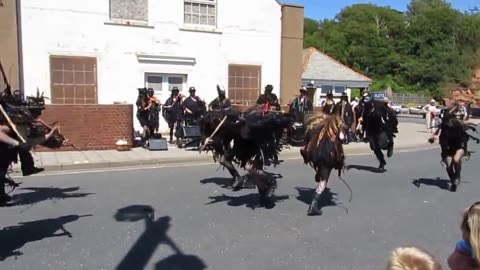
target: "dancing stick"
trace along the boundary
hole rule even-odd
[[[206,142],[207,142],[218,132],[219,128],[223,125],[227,118],[227,116],[224,116],[224,117],[220,123],[214,131],[211,136],[209,136],[206,140]],[[202,147],[199,152],[202,152],[207,144],[207,143],[205,143]]]
[[[20,139],[23,143],[26,143],[26,141],[23,137],[18,131],[15,125],[12,121],[8,115],[5,111],[2,105],[0,105],[0,110],[3,115],[11,127],[12,129]]]

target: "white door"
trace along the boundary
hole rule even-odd
[[[176,86],[180,91],[180,93],[187,92],[187,74],[174,74],[152,73],[145,73],[145,87],[149,88],[153,88],[156,97],[160,100],[163,105],[171,95],[171,89]],[[160,126],[159,131],[163,133],[168,131],[168,126],[162,116],[160,119]],[[185,95],[187,93],[182,93]]]

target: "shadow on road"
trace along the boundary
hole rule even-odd
[[[19,190],[28,190],[32,192],[16,194],[12,196],[12,203],[8,206],[13,206],[33,204],[47,200],[57,199],[78,198],[82,198],[95,193],[85,193],[73,192],[79,190],[79,187],[64,188],[44,187],[32,187],[28,188],[23,188]]]
[[[324,191],[322,195],[321,199],[319,203],[320,208],[326,207],[335,206],[339,207],[343,209],[348,213],[348,209],[340,204],[338,202],[337,198],[338,194],[336,193],[331,192],[331,189],[327,187]],[[298,192],[298,196],[295,198],[298,200],[306,204],[306,205],[310,205],[315,193],[315,189],[309,188],[299,187],[295,187],[295,188]]]
[[[260,206],[259,201],[259,194],[255,193],[250,193],[252,194],[248,194],[236,197],[230,196],[224,194],[216,196],[208,196],[211,201],[205,205],[213,204],[221,202],[227,202],[227,205],[235,207],[242,206],[244,205],[249,208],[253,210]],[[282,195],[278,196],[274,195],[272,199],[273,199],[274,203],[285,200],[289,199],[289,195]]]
[[[217,185],[223,188],[230,188],[230,190],[233,183],[233,178],[221,177],[211,177],[213,178],[209,178],[203,179],[199,182],[203,184],[208,184],[212,183]]]
[[[65,224],[77,221],[80,217],[93,216],[91,215],[68,215],[56,218],[27,222],[22,222],[18,225],[4,228],[0,232],[0,261],[3,261],[7,258],[13,256],[19,256],[24,254],[18,250],[28,243],[42,240],[47,238],[67,236],[71,238],[73,237],[71,233],[67,231],[64,227]],[[61,231],[60,233],[56,233],[57,231]]]
[[[437,179],[423,178],[421,178],[413,180],[412,183],[413,184],[417,187],[420,187],[420,185],[436,186],[444,190],[449,190],[449,182],[451,181],[444,179],[440,179],[440,177],[435,178]]]
[[[364,171],[366,171],[374,173],[384,173],[379,168],[371,166],[361,165],[347,165],[346,167],[347,171],[353,169]]]
[[[213,178],[208,178],[200,180],[200,183],[204,184],[208,184],[212,183],[217,185],[223,188],[231,189],[234,181],[232,177],[211,177]],[[280,174],[275,173],[265,172],[268,176],[276,180],[281,179],[284,177]]]
[[[151,206],[143,205],[133,205],[118,210],[114,217],[118,222],[135,222],[143,219],[145,223],[145,230],[115,269],[119,270],[144,269],[150,260],[158,246],[162,244],[168,245],[176,254],[166,257],[155,264],[155,269],[202,270],[207,268],[206,264],[198,256],[184,254],[168,236],[167,232],[170,227],[171,218],[168,216],[161,217],[155,220],[154,214],[154,210]]]

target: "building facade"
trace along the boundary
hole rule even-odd
[[[314,85],[316,89],[314,96],[314,106],[320,106],[326,100],[326,94],[331,90],[334,96],[334,100],[339,101],[342,93],[346,92],[350,100],[351,96],[351,88],[359,88],[363,89],[368,88],[374,80],[344,65],[333,58],[318,50],[312,47],[303,50],[303,65],[302,84],[307,85],[310,83]]]
[[[139,87],[152,87],[162,102],[169,98],[171,87],[178,86],[183,94],[188,94],[188,87],[195,86],[199,96],[209,102],[217,96],[216,85],[221,84],[225,86],[229,98],[236,104],[252,105],[266,84],[274,84],[274,91],[279,95],[281,73],[282,5],[275,0],[245,0],[241,1],[199,0],[55,0],[46,1],[20,0],[24,90],[26,95],[35,94],[37,87],[49,97],[51,104],[111,104],[118,102],[135,103]],[[165,131],[166,125],[162,118],[161,129]],[[138,121],[134,118],[135,128],[139,129]],[[301,22],[303,27],[303,7]]]

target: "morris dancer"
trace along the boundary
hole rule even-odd
[[[38,104],[28,104],[28,106],[15,106],[11,104],[7,104],[3,102],[3,105],[9,105],[11,110],[16,113],[14,120],[20,122],[19,126],[24,126],[19,130],[28,132],[24,134],[14,132],[15,125],[9,115],[4,111],[2,105],[2,112],[0,115],[0,205],[3,205],[11,200],[10,196],[5,193],[5,185],[9,185],[13,187],[18,187],[17,183],[7,177],[9,167],[13,162],[17,163],[17,157],[20,151],[27,153],[36,145],[41,145],[50,148],[60,148],[66,141],[64,137],[58,132],[57,128],[46,127],[41,121],[35,121],[39,114],[37,111],[44,109],[43,97],[41,97],[42,104],[39,107]],[[27,140],[22,142],[20,136]],[[32,98],[34,101],[39,99]]]
[[[222,140],[226,138],[233,138],[233,146],[231,150],[232,160],[242,168],[248,171],[247,175],[248,179],[252,179],[256,186],[260,195],[260,205],[269,208],[274,207],[273,195],[277,185],[276,180],[264,171],[264,166],[268,166],[275,163],[278,159],[278,155],[284,145],[283,143],[278,143],[276,134],[279,130],[283,130],[293,123],[293,118],[287,115],[270,113],[264,116],[263,113],[252,112],[245,115],[235,114],[231,113],[222,124],[218,131],[208,143],[214,143]]]
[[[362,111],[362,117],[360,120],[362,123],[362,127],[366,134],[365,135],[370,145],[371,150],[372,150],[380,163],[379,168],[380,172],[384,172],[386,163],[382,150],[387,150],[387,157],[391,157],[393,154],[395,133],[398,133],[397,124],[398,126],[398,121],[392,109],[391,110],[383,100],[374,100],[369,96],[365,98]]]
[[[332,170],[337,168],[339,177],[345,165],[345,156],[343,150],[342,141],[346,139],[346,135],[343,131],[345,127],[340,116],[336,115],[327,116],[323,115],[316,115],[306,120],[307,130],[305,140],[306,145],[301,151],[305,164],[310,164],[315,171],[315,180],[318,184],[315,193],[314,197],[308,209],[308,215],[314,216],[322,214],[319,204],[319,202],[328,182]]]
[[[247,176],[241,176],[233,164],[234,155],[233,155],[231,145],[233,141],[235,133],[232,129],[236,128],[235,123],[238,119],[241,113],[232,109],[230,100],[226,96],[224,87],[217,84],[218,97],[209,104],[210,111],[205,116],[205,117],[199,120],[199,125],[202,136],[202,140],[201,141],[204,149],[208,151],[212,151],[214,161],[220,163],[223,167],[227,169],[232,177],[232,187],[235,192],[243,188],[255,188],[254,184],[250,182]],[[225,117],[225,121],[221,122]],[[214,135],[215,129],[217,131]]]
[[[260,197],[260,205],[270,209],[275,206],[273,198],[277,184],[276,180],[263,169],[273,164],[277,166],[278,160],[278,155],[282,150],[285,145],[284,141],[278,139],[278,133],[293,124],[294,119],[290,115],[281,113],[270,113],[266,115],[255,113],[250,113],[236,122],[236,126],[234,140],[233,152],[235,157],[234,159],[242,168],[247,170],[249,178],[256,184]]]
[[[447,109],[442,110],[441,117],[441,122],[440,126],[429,140],[432,143],[438,139],[441,147],[441,160],[446,166],[446,170],[450,180],[450,190],[454,193],[461,181],[461,177],[462,159],[465,155],[469,157],[471,153],[467,151],[467,145],[470,138],[476,141],[478,145],[480,140],[468,134],[467,131],[470,130],[476,131],[476,125],[469,123],[464,123],[465,110],[458,102],[452,101]]]

